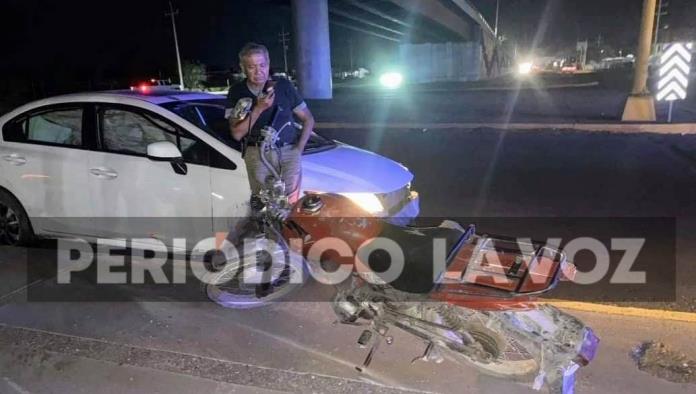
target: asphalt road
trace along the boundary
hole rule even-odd
[[[365,123],[414,122],[418,123],[479,122],[486,123],[529,122],[552,123],[591,122],[599,123],[620,121],[630,86],[626,75],[591,75],[566,76],[560,80],[534,79],[518,81],[508,80],[474,84],[442,83],[429,86],[405,86],[399,90],[389,91],[375,85],[365,85],[360,88],[340,88],[335,90],[333,101],[310,100],[310,106],[321,122],[358,122]],[[674,102],[673,122],[693,122],[696,118],[696,84],[692,83],[687,100]],[[661,102],[656,105],[658,121],[667,122],[668,103]],[[583,86],[595,82],[597,86]]]
[[[337,325],[328,304],[320,302],[286,302],[260,310],[227,311],[211,303],[173,302],[178,299],[164,290],[159,302],[40,303],[26,301],[26,249],[0,247],[0,393],[103,392],[135,393],[208,391],[213,392],[393,392],[406,391],[531,393],[528,387],[478,374],[475,370],[446,362],[440,365],[409,363],[424,347],[419,341],[397,332],[394,345],[381,347],[368,374],[359,376],[353,368],[366,354],[354,345],[361,328]],[[676,269],[676,285],[664,277],[667,295],[673,294],[672,300],[660,302],[633,300],[629,304],[696,311],[696,182],[696,137],[543,131],[518,132],[487,129],[435,131],[416,129],[326,130],[322,134],[383,154],[407,165],[416,176],[412,187],[420,192],[423,219],[453,217],[468,218],[485,231],[542,238],[560,227],[529,230],[519,218],[600,218],[604,235],[617,231],[606,218],[674,218],[675,260],[651,254],[649,263]],[[425,92],[402,98],[350,93],[329,103],[311,103],[320,121],[373,122],[535,121],[610,120],[623,105],[620,92],[582,88],[549,91],[497,92]],[[696,359],[696,327],[692,324],[573,312],[595,328],[603,341],[598,359],[580,373],[578,391],[592,393],[678,393],[693,392],[694,385],[672,383],[637,369],[629,354],[638,344],[650,340],[662,341]],[[327,289],[308,286],[295,297],[324,299]],[[33,288],[50,287],[50,281],[30,284]],[[515,111],[505,111],[516,95]]]
[[[166,302],[167,297],[176,297],[167,289],[162,289],[160,302],[106,302],[56,303],[26,302],[26,291],[20,290],[0,299],[0,393],[62,393],[66,392],[147,393],[184,393],[196,391],[219,393],[248,393],[295,392],[346,393],[363,392],[386,393],[424,392],[453,393],[533,393],[527,385],[482,375],[472,368],[447,361],[441,364],[410,362],[424,350],[424,344],[403,332],[392,330],[394,344],[380,347],[368,372],[360,374],[353,368],[361,363],[367,352],[355,344],[362,328],[337,324],[330,305],[324,302],[283,302],[258,310],[227,310],[209,302]],[[685,393],[693,391],[693,385],[671,382],[639,370],[631,356],[634,349],[646,341],[659,341],[693,358],[696,353],[696,325],[687,323],[573,312],[596,330],[602,341],[599,355],[593,363],[580,371],[577,388],[579,393]],[[0,270],[5,280],[20,279],[23,249],[1,248]],[[309,285],[300,291],[304,293],[326,293],[326,288]],[[33,286],[52,286],[49,281]]]
[[[361,362],[366,352],[354,346],[361,328],[337,325],[327,302],[285,302],[261,310],[227,311],[211,303],[172,302],[178,298],[164,290],[156,302],[43,303],[26,301],[25,249],[1,248],[0,253],[1,289],[0,309],[0,392],[179,392],[206,390],[214,392],[401,392],[411,390],[437,392],[531,392],[527,386],[481,375],[472,369],[447,362],[439,365],[409,363],[424,347],[419,341],[395,331],[395,345],[380,348],[372,369],[365,375],[356,374],[353,367]],[[428,132],[421,130],[333,130],[326,135],[379,152],[407,165],[415,173],[414,189],[420,191],[424,219],[435,217],[529,217],[544,218],[593,217],[630,218],[655,216],[676,218],[677,275],[676,299],[670,303],[649,303],[645,306],[693,310],[694,279],[696,188],[693,179],[696,167],[691,157],[696,142],[689,136],[619,135],[562,131],[510,132],[482,129]],[[694,385],[673,383],[638,370],[629,353],[643,341],[656,340],[696,358],[696,327],[692,324],[574,312],[596,329],[603,341],[598,359],[580,372],[579,393],[692,392]],[[512,219],[487,223],[491,232],[502,229],[513,236],[523,226]],[[308,286],[294,296],[301,298],[327,299],[327,289]],[[33,288],[48,287],[51,281],[32,284]],[[653,264],[668,264],[657,257]]]
[[[604,133],[582,133],[567,131],[508,132],[490,129],[433,131],[389,129],[367,133],[361,130],[327,130],[323,134],[382,154],[406,165],[415,175],[413,186],[421,195],[421,216],[425,218],[471,218],[472,223],[482,222],[481,230],[489,233],[543,239],[564,236],[560,225],[554,228],[554,220],[572,217],[571,227],[582,222],[582,218],[595,218],[596,228],[587,229],[587,236],[619,237],[623,230],[611,226],[615,218],[644,220],[648,226],[650,216],[674,219],[675,235],[664,238],[663,247],[676,241],[676,258],[667,254],[654,254],[645,261],[654,270],[668,270],[676,266],[676,296],[673,301],[658,305],[690,311],[696,310],[696,269],[693,263],[696,252],[694,237],[696,210],[696,136],[620,135]],[[608,295],[607,300],[621,301],[611,297],[611,285],[583,290],[586,296]],[[533,218],[546,224],[534,229],[525,228],[530,222],[519,218]],[[646,301],[650,298],[628,297],[626,301]],[[671,291],[674,285],[664,281],[664,290]]]
[[[607,73],[568,75],[551,74],[518,79],[509,76],[493,80],[466,82],[442,82],[425,85],[406,85],[402,88],[394,91],[385,90],[374,80],[343,83],[337,80],[332,100],[308,100],[312,110],[321,122],[368,122],[372,123],[391,122],[485,122],[490,123],[523,122],[569,123],[576,122],[615,122],[620,120],[631,83],[631,70],[615,70]],[[674,122],[693,122],[696,118],[696,81],[691,81],[687,99],[675,102],[673,117]],[[30,97],[9,96],[0,98],[0,115],[30,100]],[[667,122],[668,103],[657,103],[658,121]]]

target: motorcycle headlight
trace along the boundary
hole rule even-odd
[[[352,200],[356,204],[369,213],[373,214],[377,214],[383,212],[384,208],[381,202],[374,193],[342,193],[340,194]]]

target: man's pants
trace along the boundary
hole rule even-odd
[[[285,184],[285,192],[291,204],[295,203],[299,198],[301,179],[302,175],[301,158],[301,152],[297,149],[296,145],[286,145],[279,149],[272,149],[267,156],[271,165],[279,172],[282,180]],[[262,189],[266,179],[271,173],[261,160],[259,147],[255,146],[248,146],[244,157],[247,168],[252,194],[257,194]]]

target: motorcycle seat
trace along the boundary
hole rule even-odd
[[[411,227],[400,227],[386,222],[379,237],[394,241],[403,252],[404,256],[403,270],[396,280],[389,282],[389,275],[385,275],[391,265],[391,255],[386,250],[378,248],[377,244],[373,245],[374,249],[370,254],[367,260],[370,269],[378,278],[382,279],[394,288],[401,291],[418,294],[427,294],[435,287],[437,278],[445,271],[448,264],[452,261],[451,257],[472,233],[460,228],[438,227],[427,227],[423,228]],[[438,251],[440,255],[446,258],[445,262],[440,264],[434,264],[435,239],[440,239],[444,241],[444,252]]]

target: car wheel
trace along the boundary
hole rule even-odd
[[[29,245],[36,239],[32,229],[28,216],[22,206],[12,195],[0,189],[0,244],[4,245],[19,246],[25,246]]]

